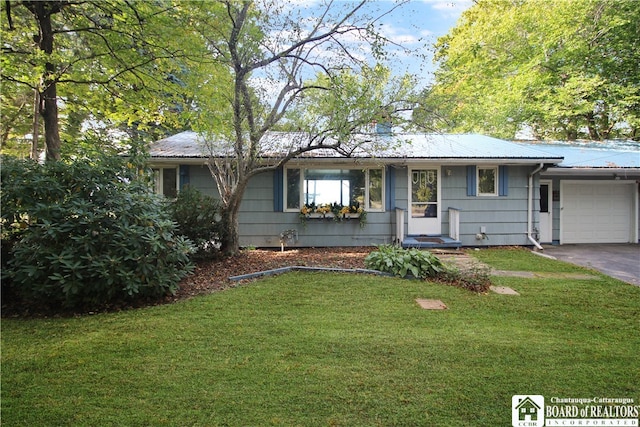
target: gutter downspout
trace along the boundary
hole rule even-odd
[[[533,181],[534,175],[541,171],[544,167],[544,163],[540,163],[540,165],[528,175],[528,196],[527,219],[527,237],[529,241],[535,245],[537,249],[541,250],[545,249],[532,237],[533,211]]]

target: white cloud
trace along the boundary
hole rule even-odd
[[[443,16],[447,18],[458,18],[462,12],[472,6],[473,4],[472,0],[452,0],[448,1],[444,0],[423,0],[423,2],[427,4],[434,10],[438,11]]]
[[[362,11],[365,15],[381,17],[376,22],[376,29],[391,42],[385,49],[388,56],[388,64],[398,75],[408,71],[429,80],[433,68],[430,57],[431,48],[437,37],[445,34],[455,22],[463,11],[473,5],[473,0],[413,0],[398,8],[386,2],[371,2]],[[307,36],[328,5],[322,0],[291,0],[280,3],[265,3],[271,5],[271,11],[266,11],[272,19],[271,23],[273,31],[265,41],[273,51],[280,51],[290,45],[293,40]],[[341,44],[349,49],[350,53],[361,61],[373,62],[373,57],[370,44],[366,43],[354,33],[345,33],[340,36]],[[315,47],[309,59],[328,66],[340,63],[339,55],[335,49],[321,43]],[[333,17],[340,14],[353,3],[337,1],[332,6],[331,13]],[[273,89],[273,84],[259,84],[260,87]],[[288,18],[294,20],[285,24]],[[327,18],[329,23],[333,18]]]
[[[417,44],[421,43],[422,38],[420,32],[412,31],[412,28],[406,28],[399,26],[395,24],[384,24],[381,28],[381,32],[383,36],[390,40],[394,43],[402,45],[408,47],[412,47]]]

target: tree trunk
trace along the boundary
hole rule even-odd
[[[32,137],[32,143],[30,157],[33,161],[38,159],[38,149],[39,127],[40,101],[40,98],[38,90],[34,89],[34,101],[33,114]]]
[[[210,171],[216,182],[218,191],[221,196],[221,225],[223,230],[220,240],[221,246],[220,250],[224,255],[231,256],[236,255],[239,251],[240,247],[239,238],[239,222],[238,220],[240,207],[250,176],[237,170],[236,168],[229,166],[233,159],[226,159],[229,161],[215,161],[208,164]]]
[[[45,63],[45,72],[43,76],[43,89],[39,94],[39,98],[40,114],[43,119],[44,125],[46,156],[46,160],[59,160],[61,143],[59,134],[56,79],[55,73],[56,69],[55,64],[47,60]],[[39,29],[39,33],[37,41],[39,49],[45,53],[47,58],[50,58],[53,52],[53,47],[54,35],[51,18],[52,14],[59,12],[65,3],[60,1],[29,1],[24,3],[34,16],[38,24]]]
[[[598,131],[598,126],[597,124],[593,113],[588,113],[587,115],[586,113],[587,126],[589,134],[591,140],[599,140],[602,138],[601,137]]]
[[[221,251],[224,255],[231,256],[236,255],[239,251],[240,246],[239,243],[239,224],[238,220],[239,210],[239,203],[236,203],[231,206],[226,206],[221,209],[221,221],[224,232],[221,238]]]
[[[570,118],[567,124],[566,129],[566,137],[568,141],[575,141],[577,138],[577,134],[578,132],[576,120],[575,118]]]
[[[44,121],[45,142],[46,150],[46,160],[60,160],[60,149],[61,145],[59,133],[58,120],[57,95],[56,85],[55,82],[49,85],[40,95],[42,99],[41,106],[41,115]]]

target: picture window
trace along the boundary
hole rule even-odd
[[[384,176],[382,168],[368,169],[322,169],[318,168],[300,169],[288,168],[285,173],[286,210],[298,210],[304,205],[314,204],[317,206],[336,203],[345,206],[359,206],[366,210],[383,211],[383,190]]]

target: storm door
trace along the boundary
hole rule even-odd
[[[440,173],[440,168],[431,168],[427,169],[409,169],[409,194],[408,235],[440,235],[441,231],[440,187],[439,177]]]
[[[539,201],[539,215],[540,237],[540,242],[545,243],[552,243],[552,181],[540,180]]]

